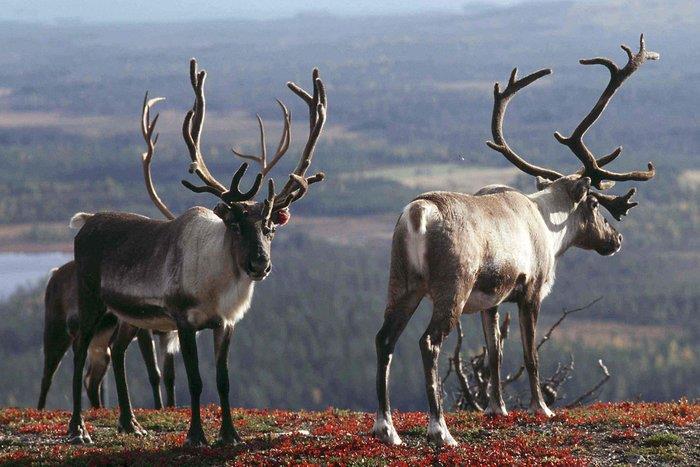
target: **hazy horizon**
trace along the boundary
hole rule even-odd
[[[10,0],[9,5],[0,12],[0,21],[10,21],[36,23],[74,22],[99,23],[180,22],[194,20],[236,19],[245,20],[270,20],[287,18],[302,14],[327,14],[335,16],[373,16],[430,13],[461,13],[490,7],[506,6],[535,1],[542,3],[547,0],[391,0],[380,2],[369,0],[360,0],[350,3],[340,0],[328,0],[322,3],[314,2],[292,2],[285,0],[269,0],[265,2],[230,2],[223,0],[182,1],[154,0],[146,4],[136,0],[113,2],[102,0],[91,2],[89,8],[85,8],[86,2],[79,0],[67,0],[60,2],[49,0],[36,0],[26,1]]]

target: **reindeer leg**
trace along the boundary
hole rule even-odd
[[[420,345],[423,362],[430,415],[428,430],[428,440],[440,446],[457,446],[458,444],[451,435],[446,425],[443,414],[441,381],[438,372],[439,354],[442,343],[456,325],[462,311],[463,305],[453,298],[444,299],[440,297],[434,300],[434,306],[433,315],[427,329],[420,340]]]
[[[39,400],[37,406],[38,410],[43,410],[46,404],[47,394],[51,385],[53,377],[62,359],[71,343],[71,339],[66,330],[65,322],[56,321],[58,322],[47,321],[44,336],[44,363]]]
[[[222,418],[219,439],[219,443],[230,444],[242,443],[242,440],[234,428],[232,421],[229,402],[228,353],[233,327],[225,325],[214,329],[213,333],[214,337],[214,345],[216,364],[216,376],[217,388],[220,400]]]
[[[519,319],[525,366],[528,372],[532,397],[529,409],[530,412],[543,414],[548,417],[552,417],[554,414],[547,406],[543,398],[539,382],[538,361],[538,353],[535,342],[536,334],[536,325],[540,306],[540,302],[526,302],[519,304]]]
[[[100,355],[95,355],[98,351],[92,348],[95,346],[92,343],[88,351],[87,367],[83,383],[87,393],[88,399],[92,408],[99,408],[103,406],[100,391],[102,381],[107,371],[110,362],[109,347],[99,349]]]
[[[176,333],[172,331],[165,334],[160,334],[159,339],[161,353],[163,356],[163,377],[166,393],[166,407],[175,407],[175,377],[174,354],[173,350],[169,344],[170,339],[177,339]]]
[[[142,437],[147,431],[143,429],[137,421],[133,412],[129,395],[125,369],[125,354],[128,347],[138,332],[137,328],[121,320],[112,347],[113,368],[118,399],[120,412],[118,426],[119,433],[132,433]]]
[[[79,318],[80,322],[78,334],[74,343],[74,368],[72,385],[73,397],[73,410],[67,433],[69,444],[91,444],[92,441],[86,428],[81,413],[82,407],[82,377],[88,348],[96,326],[106,311],[106,307],[96,295],[87,285],[82,284],[79,275]]]
[[[104,376],[109,366],[111,358],[110,341],[115,332],[117,325],[116,317],[112,314],[106,314],[100,321],[90,342],[88,349],[87,368],[84,380],[84,384],[90,403],[93,408],[98,408],[103,406],[100,395],[100,390]]]
[[[162,397],[160,389],[161,373],[157,363],[155,347],[152,332],[145,329],[139,329],[137,332],[137,340],[147,371],[150,384],[152,388],[155,409],[163,409]]]
[[[507,415],[507,411],[502,396],[502,392],[500,377],[500,367],[502,359],[502,349],[500,343],[500,335],[498,307],[494,307],[481,312],[482,324],[487,346],[487,352],[489,360],[490,374],[489,402],[485,413],[491,415]]]
[[[374,425],[371,434],[386,444],[398,445],[402,442],[393,424],[389,396],[389,382],[391,361],[396,343],[423,297],[423,291],[413,290],[390,291],[389,303],[386,308],[384,322],[375,339],[377,363],[376,388],[379,404]]]
[[[197,331],[186,325],[178,325],[178,333],[181,350],[187,374],[191,399],[191,420],[185,445],[192,446],[208,445],[201,423],[200,404],[200,398],[202,390],[202,382],[199,370],[197,347],[195,335]]]

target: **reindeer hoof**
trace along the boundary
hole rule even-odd
[[[68,445],[69,444],[76,445],[84,445],[93,444],[93,443],[89,435],[79,435],[71,437],[70,436],[67,440]]]
[[[135,418],[131,418],[126,421],[119,421],[118,432],[120,433],[133,434],[137,436],[147,436],[147,431],[139,424]]]
[[[428,433],[428,441],[434,444],[439,447],[455,447],[459,445],[457,441],[453,438],[449,432],[437,432],[433,433]]]
[[[431,420],[428,427],[428,434],[427,432],[428,441],[440,447],[446,446],[451,447],[455,447],[459,445],[452,436],[446,426],[444,419],[442,419],[438,422]]]
[[[76,445],[91,444],[93,443],[91,438],[82,420],[77,424],[71,423],[67,435],[67,443]]]
[[[385,418],[378,415],[371,432],[372,436],[386,444],[393,445],[401,445],[402,441],[392,423],[387,422]]]
[[[201,426],[194,429],[190,428],[188,435],[184,443],[184,446],[189,447],[195,447],[206,446],[209,444],[201,427]]]
[[[217,445],[222,445],[233,446],[241,444],[244,444],[244,442],[240,436],[234,431],[233,433],[226,433],[220,432],[219,436],[216,442]]]
[[[199,447],[208,446],[208,441],[203,437],[188,437],[185,441],[183,445],[186,447]]]
[[[548,418],[551,418],[556,414],[551,410],[543,403],[532,403],[528,410],[532,414],[541,414]]]
[[[495,405],[497,406],[492,406],[490,404],[484,412],[485,415],[493,417],[507,416],[508,414],[504,404],[499,405],[501,406]]]

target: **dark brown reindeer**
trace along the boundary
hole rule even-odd
[[[205,114],[204,84],[206,76],[193,59],[190,64],[190,79],[195,95],[195,103],[184,119],[183,134],[192,162],[189,169],[204,182],[204,186],[195,186],[183,180],[186,187],[198,193],[206,192],[216,195],[221,201],[214,210],[198,207],[191,208],[172,221],[159,221],[128,213],[77,214],[73,220],[84,224],[75,238],[75,259],[77,267],[79,302],[79,333],[74,360],[73,393],[73,412],[68,431],[69,441],[75,443],[91,443],[81,415],[81,379],[88,346],[98,323],[108,308],[119,318],[137,327],[164,331],[177,330],[188,379],[191,399],[191,419],[186,445],[206,444],[200,416],[200,397],[202,386],[198,365],[196,331],[213,328],[216,365],[216,379],[222,412],[219,441],[230,443],[241,440],[232,423],[229,404],[228,349],[234,325],[249,308],[255,282],[263,280],[271,270],[270,249],[276,226],[288,221],[288,207],[307,193],[310,184],[323,179],[323,174],[305,177],[326,118],[326,94],[316,69],[313,73],[313,91],[312,96],[291,82],[288,87],[308,104],[310,115],[310,133],[298,164],[280,193],[276,195],[272,179],[268,183],[268,196],[261,202],[252,201],[262,185],[263,174],[259,173],[248,192],[240,192],[239,185],[248,166],[244,162],[233,176],[229,189],[217,181],[207,168],[201,150],[200,141]],[[132,412],[125,379],[123,358],[113,357],[121,423],[142,432]],[[283,139],[290,136],[289,118],[286,114]]]
[[[75,343],[78,325],[78,302],[76,264],[72,261],[52,271],[45,293],[44,344],[44,367],[38,406],[39,411],[45,407],[46,399],[54,374],[69,346]],[[132,340],[123,341],[134,334],[133,327],[124,321],[120,321],[111,313],[107,313],[99,323],[88,348],[87,365],[84,384],[91,406],[96,408],[103,405],[100,390],[103,379],[110,362],[112,352],[124,352]],[[174,219],[174,215],[160,199],[154,188],[151,173],[151,163],[157,140],[152,138],[158,116],[151,122],[150,113],[152,106],[164,98],[149,99],[146,93],[142,108],[141,130],[147,146],[147,151],[142,154],[142,168],[147,191],[154,204],[167,219]],[[151,330],[140,329],[135,332],[147,370],[153,394],[155,408],[160,409],[163,405],[160,388],[161,374],[157,361],[153,339]],[[159,336],[160,346],[163,357],[163,379],[166,390],[166,406],[171,407],[175,406],[174,377],[174,354],[177,348],[177,338],[175,332],[156,332]]]
[[[541,303],[553,285],[557,259],[572,246],[595,251],[602,255],[612,255],[620,249],[623,238],[598,211],[601,204],[619,221],[636,203],[630,201],[635,189],[622,196],[606,195],[590,188],[607,189],[616,181],[649,180],[656,174],[650,162],[647,171],[616,173],[601,168],[621,154],[621,147],[597,160],[582,140],[585,133],[599,117],[619,87],[645,60],[658,60],[659,54],[647,51],[641,36],[639,51],[634,54],[629,47],[621,46],[628,56],[628,63],[620,69],[610,59],[600,58],[579,61],[584,65],[599,64],[610,70],[610,81],[595,105],[568,138],[555,132],[556,140],[568,147],[584,166],[578,172],[567,176],[526,162],[510,148],[503,136],[502,121],[508,102],[516,92],[552,71],[544,69],[518,80],[514,69],[505,90],[495,84],[492,129],[494,141],[486,143],[525,173],[538,177],[540,191],[528,196],[504,185],[486,187],[475,196],[450,192],[429,192],[418,197],[405,208],[396,225],[393,239],[387,304],[384,323],[376,337],[378,413],[372,433],[386,443],[398,444],[402,442],[392,422],[388,392],[390,363],[396,342],[423,297],[428,295],[434,304],[432,318],[420,341],[430,413],[428,439],[440,445],[456,445],[443,418],[441,382],[438,376],[438,360],[441,344],[456,325],[461,314],[481,312],[491,371],[489,413],[505,414],[499,374],[501,358],[498,334],[498,305],[503,302],[517,302],[525,363],[529,375],[532,398],[529,410],[551,416],[540,389],[535,341],[535,328]]]

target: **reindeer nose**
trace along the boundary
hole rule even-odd
[[[251,257],[249,261],[248,267],[250,272],[258,274],[268,273],[270,271],[271,267],[270,261],[268,256],[264,254],[258,254]]]

